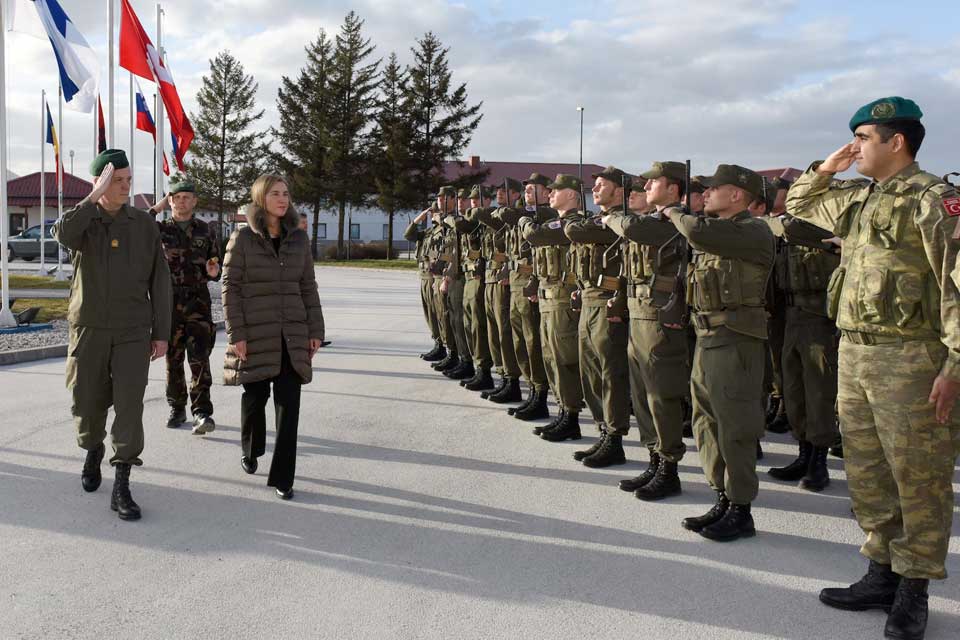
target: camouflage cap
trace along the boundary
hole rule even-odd
[[[509,189],[510,190],[519,193],[524,191],[523,185],[520,181],[513,178],[508,178],[500,181],[494,185],[494,189],[499,190],[503,188],[505,181]]]
[[[775,177],[772,182],[774,188],[778,190],[783,189],[788,189],[793,185],[793,181],[788,179],[781,176]]]
[[[531,174],[529,178],[521,183],[525,186],[529,184],[535,184],[543,186],[549,188],[550,180],[549,178],[540,174],[535,172]]]
[[[624,185],[624,181],[628,187],[631,185],[632,177],[617,167],[610,165],[600,172],[591,176],[595,179],[599,177],[609,180],[618,186]]]
[[[703,193],[706,188],[704,181],[705,177],[700,175],[696,175],[691,177],[690,187],[689,191],[696,193]]]
[[[107,149],[96,156],[91,163],[90,168],[90,172],[92,176],[100,176],[107,164],[112,164],[115,169],[121,169],[129,167],[129,162],[124,151],[119,149]]]
[[[436,197],[440,198],[444,196],[451,197],[456,197],[456,190],[452,185],[441,186]]]
[[[545,186],[551,190],[572,189],[578,192],[582,185],[582,181],[577,177],[569,174],[557,174],[555,179],[547,185]]]
[[[918,105],[912,100],[896,96],[892,96],[876,100],[858,109],[850,120],[849,127],[854,133],[860,125],[882,123],[892,121],[898,121],[911,120],[918,121],[924,116]]]
[[[756,198],[763,198],[764,183],[761,175],[749,169],[736,165],[720,164],[713,176],[704,177],[700,178],[707,187],[718,187],[724,185],[732,185],[745,190]]]
[[[671,180],[684,181],[686,174],[686,164],[681,162],[671,161],[654,162],[651,169],[641,174],[640,177],[647,179],[656,179],[662,177],[666,177]]]

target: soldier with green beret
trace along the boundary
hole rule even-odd
[[[423,228],[421,225],[431,216],[439,213],[439,208],[433,203],[415,217],[404,231],[404,237],[407,241],[416,243],[416,257],[420,279],[420,288],[422,308],[426,325],[434,344],[432,349],[419,356],[427,362],[436,362],[446,357],[446,349],[442,339],[432,291],[433,277],[430,270],[431,262],[429,252],[432,242],[432,236],[436,227]]]
[[[437,195],[436,204],[439,210],[435,218],[437,227],[432,237],[433,243],[432,259],[433,267],[433,297],[443,340],[447,347],[447,354],[445,358],[432,364],[432,368],[441,372],[455,368],[460,362],[459,344],[450,312],[447,291],[447,270],[455,259],[455,246],[451,239],[452,232],[444,221],[454,211],[456,204],[456,190],[453,186],[447,185],[440,188]]]
[[[651,213],[628,212],[622,216],[610,215],[604,217],[604,224],[625,241],[623,251],[629,319],[628,359],[632,399],[641,434],[641,442],[649,451],[649,466],[641,476],[620,482],[620,489],[633,492],[641,500],[659,500],[682,493],[677,467],[685,452],[683,437],[683,402],[690,379],[686,332],[687,310],[682,271],[688,249],[687,242],[663,212],[667,207],[678,207],[683,196],[686,171],[685,162],[654,162],[652,168],[639,176],[638,182],[645,182],[645,203],[657,208]]]
[[[476,217],[476,210],[484,206],[487,195],[480,185],[474,185],[468,192],[468,206],[463,211],[463,217],[458,222],[461,243],[460,250],[465,280],[463,302],[464,327],[474,367],[474,376],[461,379],[460,384],[469,390],[484,390],[494,388],[490,370],[493,365],[487,333],[487,324],[484,303],[485,290],[484,281],[484,262],[482,250],[482,241],[485,228]]]
[[[154,214],[163,211],[169,202],[172,209],[172,218],[159,223],[162,244],[172,279],[173,313],[170,341],[166,355],[167,373],[166,398],[171,409],[167,427],[176,428],[186,421],[185,406],[188,399],[188,393],[184,372],[184,360],[186,356],[191,373],[189,392],[194,434],[201,435],[215,430],[210,392],[212,381],[209,359],[216,337],[216,330],[212,317],[211,299],[207,283],[220,279],[218,244],[207,223],[194,217],[194,209],[197,203],[196,190],[194,182],[180,176],[173,176],[168,194],[149,210]]]
[[[588,467],[599,468],[627,462],[621,440],[629,431],[630,419],[629,376],[627,360],[627,306],[624,280],[621,276],[622,257],[619,251],[609,249],[621,239],[601,221],[606,214],[623,215],[624,188],[630,188],[631,177],[617,167],[609,166],[594,176],[593,199],[602,211],[599,215],[565,225],[564,230],[571,243],[571,257],[578,283],[581,306],[578,330],[580,371],[585,400],[601,433],[600,439],[591,448],[575,452],[574,457]]]
[[[460,356],[457,364],[441,371],[445,376],[452,379],[463,380],[472,378],[475,374],[471,344],[467,329],[468,325],[465,319],[464,294],[465,284],[464,261],[466,257],[462,243],[467,227],[472,228],[472,223],[468,223],[461,214],[469,208],[469,189],[462,188],[457,190],[453,211],[444,218],[445,231],[448,250],[452,258],[446,269],[444,283],[448,300],[448,310],[458,352]]]
[[[725,541],[756,534],[750,506],[759,491],[756,471],[757,441],[763,433],[762,381],[767,335],[766,290],[774,259],[774,237],[767,223],[751,216],[746,207],[763,193],[763,181],[761,175],[740,166],[720,164],[713,176],[705,179],[705,216],[697,216],[672,207],[664,211],[695,251],[687,279],[687,298],[697,335],[691,378],[694,431],[704,473],[717,495],[716,503],[704,516],[685,518],[682,526],[712,540]]]
[[[848,588],[822,589],[819,599],[831,607],[856,610],[875,608],[889,610],[884,635],[893,638],[921,639],[926,631],[928,580],[944,578],[954,509],[953,476],[960,440],[952,410],[960,391],[960,270],[958,264],[960,198],[952,185],[920,168],[915,158],[925,136],[921,109],[910,99],[887,96],[859,108],[848,124],[855,137],[821,162],[815,162],[795,183],[787,196],[787,212],[817,225],[843,240],[841,261],[828,285],[828,311],[840,330],[838,404],[849,490],[858,523],[868,537],[860,550],[869,560],[868,574]],[[834,175],[854,167],[871,181],[832,183]]]
[[[577,337],[579,314],[572,306],[571,296],[576,290],[576,279],[569,261],[570,241],[564,231],[565,226],[583,219],[580,200],[581,181],[572,175],[558,174],[555,179],[544,186],[550,190],[549,199],[550,210],[557,212],[556,216],[539,222],[531,210],[519,220],[518,227],[522,238],[533,247],[535,276],[538,282],[537,296],[540,313],[540,339],[546,376],[559,406],[559,412],[555,419],[546,426],[533,428],[533,433],[548,441],[554,442],[580,438],[579,414],[583,401],[583,394],[580,380],[578,342]]]
[[[124,151],[111,148],[99,154],[91,164],[91,174],[97,178],[90,195],[61,217],[52,230],[58,242],[74,252],[74,271],[68,315],[70,330],[65,383],[72,393],[72,409],[80,447],[88,451],[80,480],[85,491],[96,491],[102,480],[100,465],[105,452],[107,410],[113,405],[115,416],[111,429],[114,453],[110,460],[116,472],[110,506],[123,520],[136,520],[142,513],[129,492],[130,466],[143,464],[140,458],[144,443],[142,413],[150,360],[165,356],[171,323],[171,280],[156,223],[152,215],[128,205],[131,173]]]

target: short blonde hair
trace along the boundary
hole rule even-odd
[[[254,206],[266,212],[265,200],[266,196],[277,182],[281,182],[289,188],[289,184],[283,176],[276,174],[263,174],[254,182],[251,188],[251,199]]]

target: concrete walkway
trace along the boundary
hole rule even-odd
[[[0,638],[235,638],[600,639],[881,639],[884,613],[843,613],[820,605],[816,591],[858,579],[867,564],[856,552],[862,536],[851,516],[840,460],[830,459],[834,483],[820,496],[766,479],[766,467],[787,463],[796,448],[784,435],[765,441],[755,539],[723,545],[709,542],[679,527],[681,517],[704,512],[712,501],[692,446],[681,467],[684,495],[660,504],[645,504],[616,489],[617,480],[639,473],[641,450],[633,433],[627,439],[629,464],[610,470],[590,470],[572,461],[571,452],[595,441],[592,432],[578,443],[547,444],[499,408],[434,373],[416,355],[430,346],[423,329],[416,273],[320,268],[318,274],[331,346],[316,355],[314,382],[304,387],[295,501],[282,502],[265,486],[272,436],[257,475],[247,476],[239,469],[239,389],[216,385],[213,394],[219,428],[205,438],[165,428],[164,364],[153,363],[146,400],[144,466],[133,471],[133,493],[145,511],[143,521],[123,523],[109,509],[110,477],[94,495],[82,492],[79,479],[83,453],[75,445],[62,359],[0,368]],[[947,569],[956,577],[932,587],[929,640],[955,639],[960,622],[960,539],[953,537]],[[222,333],[212,358],[216,381],[224,358]]]
[[[64,299],[69,298],[70,293],[70,289],[10,289],[10,298],[39,299]]]

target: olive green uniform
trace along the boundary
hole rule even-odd
[[[724,491],[732,504],[749,504],[757,497],[758,485],[756,470],[757,440],[763,435],[762,382],[766,345],[767,319],[765,295],[775,253],[774,236],[766,223],[744,211],[729,219],[698,217],[673,209],[669,216],[694,250],[693,260],[688,269],[687,298],[697,335],[691,378],[691,393],[693,405],[693,426],[703,469],[710,485],[715,491]]]
[[[463,295],[463,323],[470,354],[475,366],[483,370],[491,369],[492,363],[487,333],[486,318],[484,303],[484,261],[482,255],[482,236],[484,228],[476,218],[475,209],[469,209],[463,218],[457,219],[457,226],[461,240],[460,253],[465,281]]]
[[[430,231],[430,244],[428,250],[428,256],[430,261],[431,285],[431,298],[435,316],[436,316],[441,339],[448,349],[455,351],[457,347],[447,308],[447,296],[441,292],[441,284],[444,277],[444,273],[452,258],[446,247],[445,227],[442,222],[434,224]]]
[[[411,222],[404,232],[404,237],[407,241],[416,243],[416,257],[420,279],[420,289],[422,306],[425,322],[432,338],[435,342],[441,340],[439,323],[437,319],[432,290],[433,276],[430,272],[430,261],[428,253],[431,232],[434,228],[423,230],[416,222]]]
[[[510,286],[503,282],[508,279],[508,258],[506,254],[505,225],[500,219],[493,216],[495,209],[490,207],[475,209],[475,218],[485,227],[481,241],[485,266],[484,289],[484,304],[487,321],[487,334],[491,356],[498,373],[509,378],[520,378],[521,372],[514,349],[510,317]]]
[[[686,450],[683,440],[683,400],[686,396],[690,377],[689,358],[685,328],[687,310],[682,275],[678,273],[688,248],[685,240],[668,218],[658,212],[611,217],[608,227],[626,240],[623,250],[624,269],[627,279],[627,300],[630,319],[628,357],[632,398],[643,445],[658,452],[666,461],[679,462]],[[646,415],[640,416],[640,406]]]
[[[937,375],[960,382],[960,269],[958,263],[957,219],[946,208],[960,205],[954,188],[913,163],[885,182],[831,184],[831,177],[818,174],[816,162],[796,182],[787,195],[787,212],[809,221],[844,239],[841,261],[828,286],[828,310],[840,330],[838,403],[848,480],[855,515],[868,538],[860,551],[876,563],[891,564],[894,572],[906,578],[939,579],[946,577],[945,565],[954,507],[952,479],[960,440],[956,418],[940,425],[928,398]]]
[[[533,246],[535,274],[539,282],[538,293],[541,323],[541,340],[545,370],[549,385],[561,408],[571,413],[579,413],[583,403],[583,390],[580,376],[578,334],[579,312],[572,308],[571,294],[577,289],[577,280],[569,262],[570,241],[564,231],[565,225],[584,221],[583,215],[578,210],[571,210],[562,216],[539,224],[531,216],[520,219],[519,226],[522,237]]]
[[[571,260],[581,294],[581,309],[579,323],[579,360],[584,398],[600,428],[610,435],[626,435],[629,430],[630,403],[629,374],[627,359],[628,327],[625,289],[621,271],[621,257],[619,251],[611,251],[604,257],[607,248],[620,239],[602,223],[598,216],[567,224],[563,230],[571,241]],[[618,207],[605,212],[622,216],[623,209]],[[609,322],[608,317],[620,317],[623,322]]]
[[[449,215],[444,218],[444,253],[450,257],[443,274],[448,280],[446,295],[442,297],[445,311],[448,317],[458,355],[463,359],[470,359],[470,348],[464,324],[464,287],[465,283],[459,241],[459,233],[456,228],[459,216]]]
[[[109,407],[114,406],[115,417],[111,430],[114,453],[109,462],[139,465],[143,444],[143,398],[147,381],[152,341],[166,341],[170,339],[172,311],[170,274],[160,240],[160,233],[154,218],[146,212],[124,205],[113,217],[94,203],[84,200],[65,214],[54,226],[53,232],[59,243],[74,252],[74,270],[68,314],[70,332],[66,368],[66,386],[72,393],[72,409],[80,447],[90,451],[97,449],[106,437],[106,420]]]

